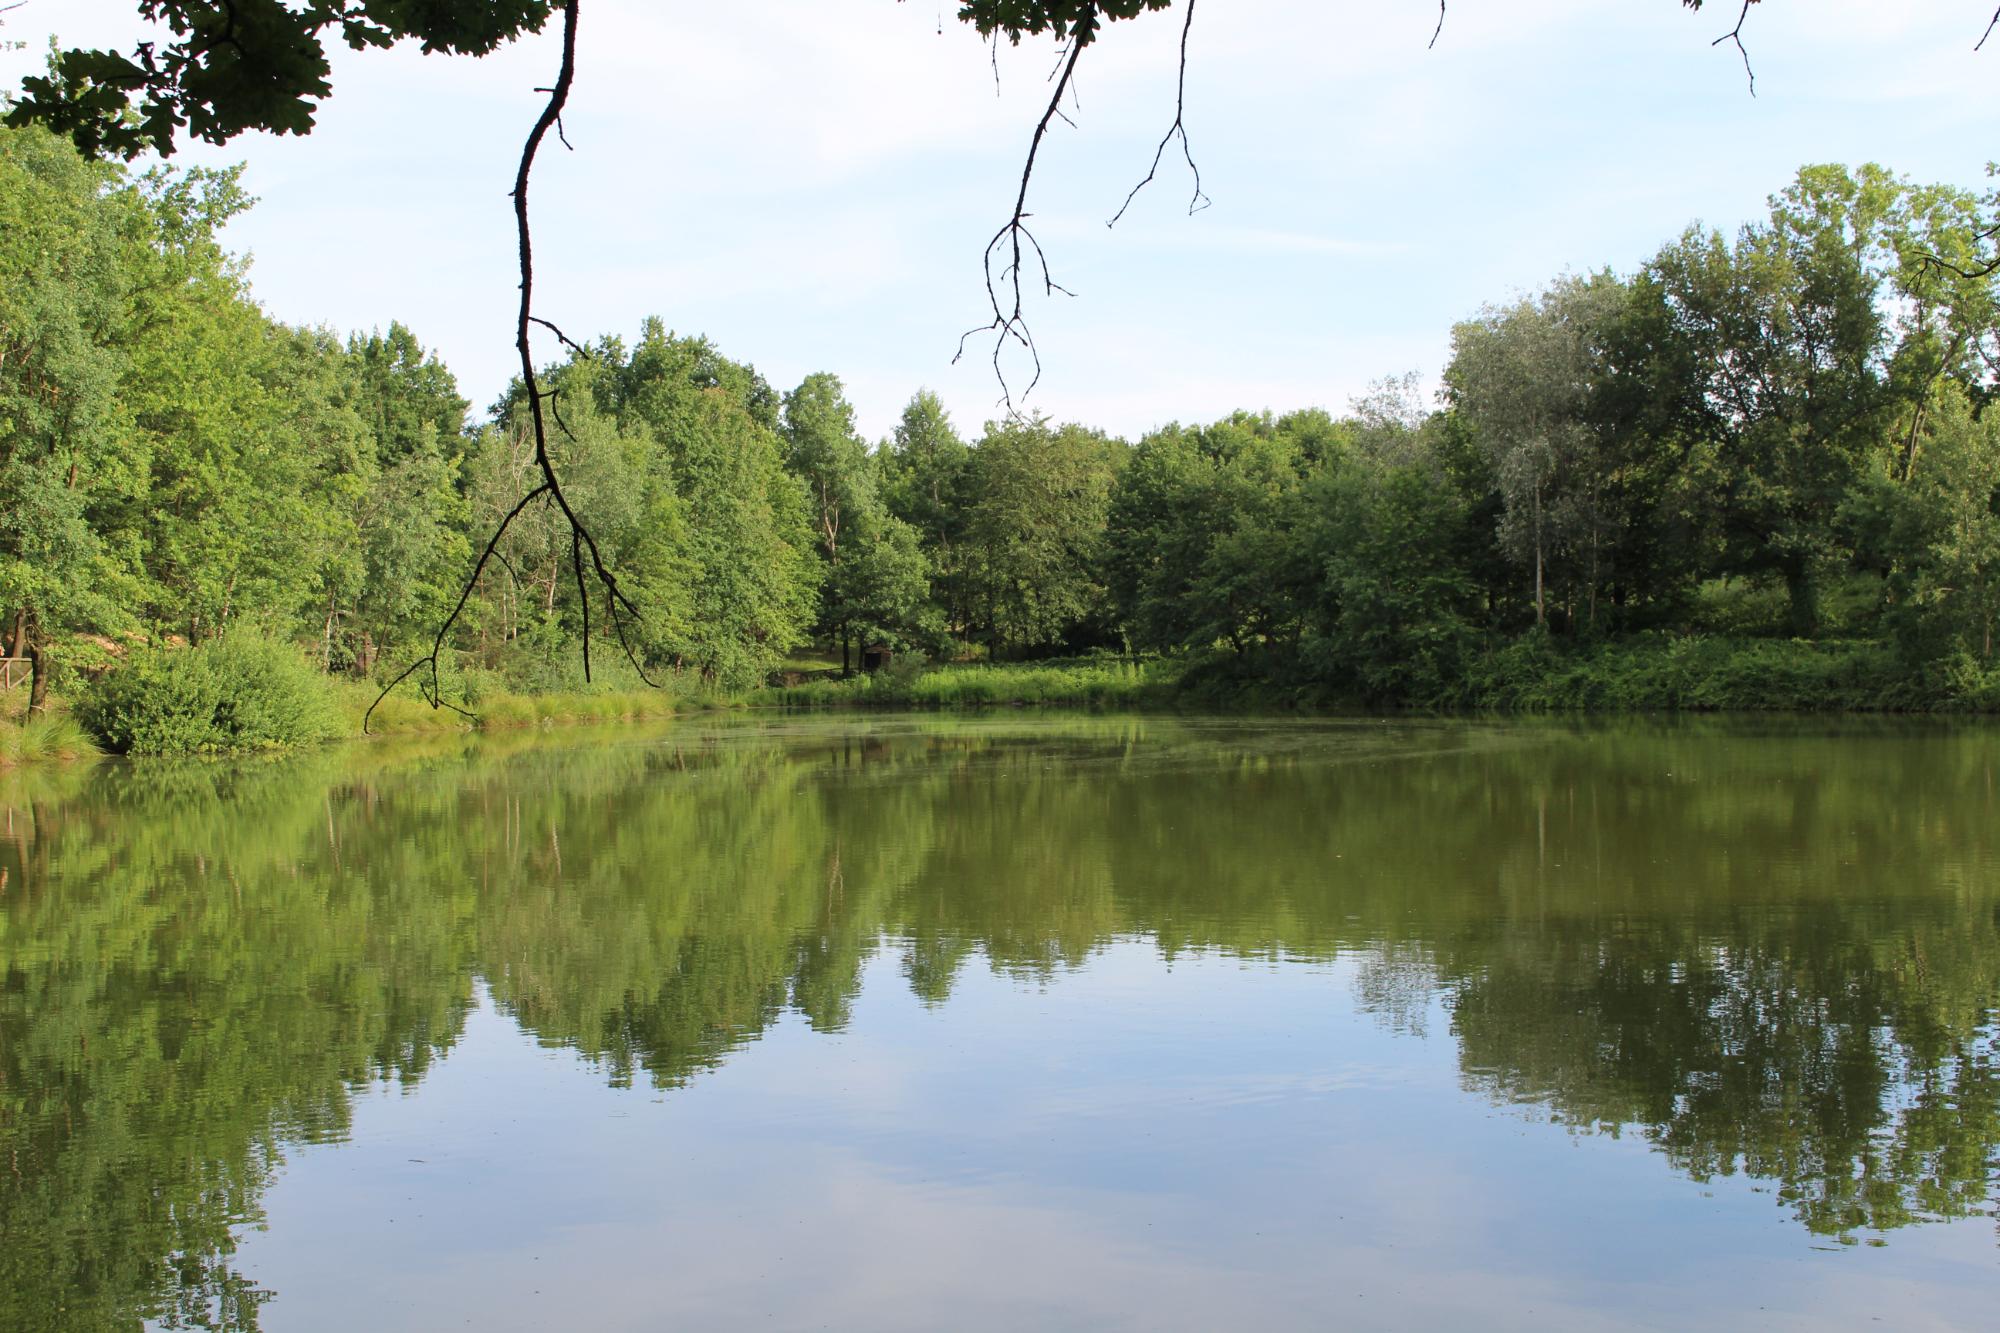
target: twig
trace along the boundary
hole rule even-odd
[[[1427,49],[1434,49],[1445,22],[1446,14],[1446,0],[1440,0],[1439,7],[1440,11],[1438,21],[1432,37],[1427,45]]]
[[[1184,122],[1185,106],[1185,89],[1189,40],[1194,17],[1196,0],[1188,0],[1180,47],[1175,119],[1156,149],[1156,153],[1146,176],[1132,188],[1118,211],[1107,223],[1107,228],[1113,228],[1125,214],[1140,191],[1153,181],[1168,145],[1178,135],[1185,159],[1193,176],[1193,190],[1188,209],[1190,216],[1208,207],[1212,202],[1202,189],[1199,168],[1192,156]]]
[[[1755,96],[1755,76],[1748,53],[1741,39],[1741,34],[1750,7],[1759,0],[1744,0],[1735,27],[1712,42],[1711,46],[1717,46],[1726,41],[1733,42],[1742,58],[1749,84],[1750,95]],[[2000,15],[1996,15],[1996,19],[2000,19]]]
[[[2000,26],[2000,8],[1996,8],[1995,12],[1979,42],[1975,44],[1974,52],[1981,50],[1986,42],[1991,36],[1995,28]]]
[[[1921,255],[1922,262],[1935,268],[1948,271],[1967,281],[1979,281],[2000,271],[2000,253],[1991,261],[1971,269],[1962,268],[1934,253],[1927,252]],[[1972,242],[1975,246],[2000,237],[2000,222],[1973,235]]]
[[[554,323],[544,318],[530,315],[530,322],[542,326],[554,334],[562,344],[581,359],[588,359],[592,356],[589,351],[575,342]]]
[[[383,688],[364,714],[363,733],[367,734],[373,712],[392,691],[420,669],[428,666],[430,670],[429,682],[420,682],[420,688],[433,709],[446,706],[470,718],[471,714],[443,700],[440,677],[440,660],[446,638],[464,610],[488,561],[498,556],[505,564],[505,556],[499,556],[499,544],[512,523],[528,505],[548,492],[549,486],[544,482],[523,496],[497,526],[464,586],[453,610],[440,625],[430,653],[414,662]]]

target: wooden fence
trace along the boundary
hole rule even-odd
[[[32,675],[32,666],[28,658],[0,657],[0,693],[28,683]]]

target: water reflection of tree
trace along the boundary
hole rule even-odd
[[[1698,1180],[1738,1172],[1780,1183],[1780,1195],[1814,1232],[1839,1234],[1983,1212],[1989,1203],[1992,1150],[2000,1143],[2000,1091],[1993,1028],[1953,1024],[1952,1017],[1989,1002],[1997,978],[1995,936],[1971,940],[1955,919],[1859,923],[1849,913],[1828,909],[1744,922],[1720,940],[1706,930],[1649,922],[1593,939],[1557,930],[1523,931],[1485,952],[1468,951],[1446,961],[1453,1024],[1468,1085],[1499,1099],[1544,1105],[1554,1117],[1585,1129],[1638,1128],[1679,1168]],[[1912,1001],[1918,988],[1933,1002]]]
[[[101,771],[83,801],[51,802],[21,779],[0,794],[16,837],[0,844],[0,868],[13,886],[0,906],[0,1275],[0,1328],[119,1328],[145,1317],[169,1327],[252,1328],[265,1295],[232,1268],[232,1227],[259,1219],[259,1198],[289,1143],[325,1141],[346,1132],[349,1087],[382,1076],[415,1081],[455,1036],[466,1004],[466,959],[453,956],[435,926],[453,912],[451,895],[390,873],[368,873],[326,855],[329,766],[278,785],[248,771],[196,767]]]
[[[261,1295],[230,1268],[231,1227],[251,1219],[286,1146],[344,1134],[350,1090],[375,1078],[415,1080],[457,1036],[477,976],[525,1030],[595,1061],[612,1080],[683,1084],[791,1011],[823,1030],[844,1025],[864,963],[890,941],[916,994],[940,1004],[974,960],[1024,979],[1051,979],[1118,937],[1149,937],[1163,952],[1355,959],[1359,1004],[1408,1031],[1445,1003],[1469,1087],[1582,1127],[1644,1132],[1676,1168],[1697,1177],[1736,1171],[1775,1182],[1805,1224],[1839,1234],[1986,1208],[2000,1123],[1992,1006],[2000,988],[2000,845],[1986,746],[1975,739],[1783,738],[1730,746],[1672,732],[1594,738],[1478,727],[1352,728],[1315,740],[1243,727],[1077,721],[1038,730],[956,723],[897,733],[812,731],[665,745],[438,744],[255,766],[107,767],[52,789],[18,777],[1,790],[0,874],[0,1186],[0,1326],[36,1327],[61,1308],[83,1325],[136,1313],[193,1326],[250,1327]]]

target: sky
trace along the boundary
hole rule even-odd
[[[1986,163],[2000,156],[2000,37],[1976,54],[1992,0],[1769,0],[1751,9],[1744,31],[1756,89],[1733,46],[1710,44],[1736,21],[1728,0],[1691,15],[1673,0],[1455,0],[1432,48],[1439,10],[1428,0],[1199,0],[1189,53],[1186,122],[1211,206],[1189,217],[1190,178],[1171,153],[1116,229],[1106,227],[1172,121],[1183,6],[1110,26],[1079,63],[1077,97],[1044,145],[1028,204],[1057,281],[1075,293],[1029,302],[1044,373],[1021,407],[1126,435],[1246,409],[1345,408],[1375,380],[1414,371],[1435,386],[1455,323],[1572,270],[1633,269],[1694,221],[1733,232],[1808,163],[1877,161],[1913,179],[1987,189]],[[649,314],[755,365],[781,391],[817,370],[840,375],[868,439],[885,437],[917,388],[936,390],[967,434],[1000,411],[988,340],[952,364],[962,331],[988,318],[979,257],[1009,213],[1056,52],[1048,41],[993,53],[943,0],[587,0],[581,15],[578,84],[565,122],[574,151],[547,151],[534,179],[538,310],[575,337],[632,336]],[[276,319],[354,332],[404,322],[453,369],[479,411],[515,372],[512,171],[559,59],[555,27],[482,59],[341,50],[315,133],[183,151],[186,163],[244,162],[256,208],[230,225],[226,242],[251,256],[253,293]],[[0,89],[41,68],[48,42],[128,47],[143,34],[133,0],[31,0],[4,18]]]

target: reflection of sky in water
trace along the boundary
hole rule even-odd
[[[1666,1167],[1641,1135],[1573,1135],[1466,1088],[1448,1018],[1435,1001],[1382,1018],[1364,960],[1278,964],[1195,954],[1165,962],[1149,941],[1125,940],[1042,985],[969,967],[941,1006],[912,995],[892,948],[873,957],[844,1032],[816,1033],[790,1014],[683,1089],[613,1088],[568,1050],[544,1048],[482,1000],[461,1042],[412,1094],[390,1089],[358,1097],[349,1142],[296,1150],[264,1200],[268,1229],[245,1236],[239,1266],[277,1297],[263,1312],[265,1328],[1222,1328],[1987,1327],[2000,1283],[1991,1220],[1903,1229],[1882,1249],[1840,1247],[1799,1227],[1747,1176],[1697,1183]]]

